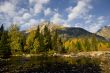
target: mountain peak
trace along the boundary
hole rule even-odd
[[[105,26],[103,27],[97,31],[97,34],[106,38],[106,39],[110,39],[110,26]]]
[[[60,29],[65,28],[63,26],[59,24],[55,24],[49,21],[44,21],[42,22],[37,25],[32,27],[25,31],[27,32],[27,33],[33,30],[36,30],[38,25],[40,27],[40,31],[44,31],[43,30],[46,25],[50,31],[57,30],[55,29]]]

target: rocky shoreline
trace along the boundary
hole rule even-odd
[[[67,53],[62,54],[58,53],[48,54],[44,53],[38,54],[29,54],[15,55],[11,55],[14,56],[21,56],[26,57],[39,56],[44,56],[42,55],[47,56],[54,56],[67,57],[78,57],[82,56],[87,57],[94,57],[98,58],[96,57],[106,56],[110,56],[110,51],[93,51],[91,52],[85,52],[73,53],[65,54]]]

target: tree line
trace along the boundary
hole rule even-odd
[[[96,51],[110,51],[110,42],[109,42],[102,40],[97,39],[94,35],[92,37],[88,38],[76,38],[69,40],[64,43],[65,49],[66,49],[68,53],[70,53],[75,52],[73,53],[83,52]]]
[[[6,56],[6,57],[10,55],[23,54],[23,53],[28,54],[35,54],[43,52],[46,52],[53,51],[53,50],[60,53],[64,50],[63,43],[62,39],[58,36],[58,34],[56,30],[52,32],[51,33],[47,26],[45,26],[43,31],[40,31],[40,27],[38,26],[36,30],[33,30],[28,33],[24,33],[21,31],[19,31],[19,27],[15,26],[17,25],[12,25],[8,30],[4,30],[4,26],[2,25],[0,28],[0,57],[2,57]]]
[[[55,53],[68,53],[75,52],[73,53],[84,51],[92,51],[105,50],[109,50],[106,48],[109,48],[110,46],[109,42],[99,41],[97,40],[95,36],[92,36],[94,37],[87,39],[89,38],[75,38],[74,40],[74,38],[70,40],[65,40],[61,37],[59,35],[57,31],[58,30],[50,31],[48,27],[49,26],[45,26],[43,30],[41,32],[39,25],[38,25],[36,30],[33,30],[28,33],[24,33],[21,31],[20,31],[18,26],[14,25],[11,26],[8,30],[4,30],[4,26],[2,25],[1,24],[0,31],[0,57],[9,57],[10,55],[23,54],[31,54],[46,53],[50,54]]]

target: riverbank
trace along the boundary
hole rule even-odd
[[[89,73],[110,73],[110,52],[108,51],[95,51],[91,52],[84,52],[67,54],[61,54],[55,53],[50,55],[50,54],[43,53],[41,54],[26,54],[18,55],[14,55],[11,57],[7,59],[1,59],[0,62],[0,72],[3,73],[8,73],[6,72],[15,73],[23,73],[36,72],[40,73],[38,72],[48,72],[53,73],[57,71],[57,72],[61,73],[65,72],[66,73],[72,73],[76,72],[80,73],[84,72]]]
[[[59,53],[47,54],[47,53],[33,54],[28,54],[14,55],[11,56],[21,56],[26,57],[39,56],[55,56],[68,57],[78,57],[82,56],[87,57],[98,57],[103,56],[107,55],[105,56],[109,55],[110,57],[110,51],[94,51],[90,52],[86,52],[72,53],[67,53],[69,54],[65,53],[61,54]]]

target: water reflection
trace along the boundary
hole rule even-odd
[[[96,59],[87,58],[83,57],[77,58],[71,58],[57,57],[53,57],[41,56],[35,57],[35,56],[30,58],[20,57],[12,57],[10,60],[6,61],[4,61],[0,62],[4,64],[0,67],[0,72],[20,73],[33,73],[31,72],[36,73],[34,72],[41,73],[101,73],[101,69],[99,65],[100,63],[100,61]]]

